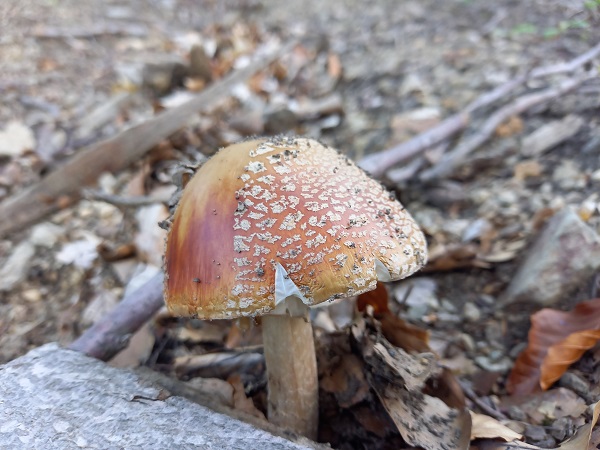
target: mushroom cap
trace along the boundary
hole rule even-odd
[[[398,280],[410,275],[425,265],[427,250],[424,235],[408,212],[383,186],[369,177],[350,160],[333,149],[312,140],[279,137],[246,141],[222,149],[200,168],[186,186],[175,212],[167,239],[165,259],[165,299],[170,312],[176,315],[215,319],[293,312],[294,304],[311,306],[330,300],[351,296],[374,289],[378,281]]]

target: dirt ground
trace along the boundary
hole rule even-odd
[[[4,0],[0,3],[0,184],[0,200],[8,199],[66,162],[82,148],[147,119],[238,66],[262,44],[298,37],[302,46],[236,91],[211,112],[191,117],[189,127],[157,146],[147,157],[121,173],[102,174],[95,189],[122,197],[153,196],[159,200],[144,206],[124,207],[91,198],[0,240],[0,364],[46,342],[57,341],[66,344],[161,268],[164,234],[156,224],[168,215],[164,200],[173,192],[171,181],[177,159],[197,161],[248,135],[285,133],[305,135],[334,146],[355,160],[395,146],[460,111],[482,94],[532,69],[572,60],[600,42],[600,7],[597,1],[398,1],[310,0],[305,2],[176,0],[86,1]],[[423,165],[410,174],[391,170],[381,180],[395,192],[426,233],[435,264],[407,284],[394,283],[389,289],[393,313],[431,331],[431,346],[477,399],[523,425],[518,429],[531,444],[553,447],[589,419],[589,412],[532,419],[528,407],[505,404],[507,376],[527,338],[530,313],[544,306],[563,310],[597,296],[596,271],[587,271],[550,303],[529,302],[501,303],[503,294],[529,255],[548,218],[570,207],[596,235],[600,230],[600,80],[597,76],[571,92],[510,117],[451,174],[426,183],[419,178]],[[138,337],[136,350],[123,358],[122,365],[144,364],[187,380],[202,372],[185,365],[186,358],[222,349],[228,339],[244,346],[261,342],[252,332],[236,339],[229,323],[170,320],[162,311],[157,320]],[[597,345],[572,367],[560,384],[571,405],[600,401],[600,350]],[[332,419],[320,438],[338,448],[386,448],[385,440],[375,428],[356,436]],[[333,341],[353,321],[351,308],[334,307],[315,321],[317,333]],[[525,145],[537,129],[568,119],[573,132],[553,146],[535,152]],[[242,376],[245,390],[260,410],[264,405],[264,373]],[[506,95],[500,103],[555,85],[563,79],[535,79]],[[475,132],[494,111],[495,104],[480,110],[461,139]],[[439,154],[461,141],[456,135],[428,153],[426,165],[439,160]],[[199,63],[190,64],[190,50],[196,45],[203,49]],[[227,371],[202,375],[227,378]],[[398,435],[387,441],[404,445]]]

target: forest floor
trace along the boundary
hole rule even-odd
[[[0,364],[52,340],[68,344],[130,292],[161,270],[165,234],[156,224],[168,216],[167,203],[178,161],[200,162],[219,148],[248,136],[281,133],[307,136],[333,146],[357,161],[403,142],[435,126],[496,87],[538,68],[569,62],[600,43],[600,4],[596,1],[404,1],[310,0],[305,2],[178,0],[83,1],[3,0],[0,11],[0,202],[11,198],[70,160],[79,150],[178,105],[230,71],[242,67],[258,48],[294,37],[301,43],[291,52],[231,92],[216,107],[190,118],[187,127],[157,145],[139,161],[118,173],[101,173],[89,197],[36,223],[0,237]],[[399,198],[427,234],[431,260],[425,271],[408,280],[387,286],[392,314],[430,331],[429,345],[460,382],[471,410],[493,415],[524,436],[525,442],[545,448],[555,447],[592,419],[591,405],[600,399],[600,347],[592,344],[549,391],[516,397],[507,394],[507,376],[527,343],[531,314],[543,307],[565,311],[598,296],[600,257],[600,82],[597,56],[576,70],[528,80],[472,114],[467,128],[409,161],[378,176]],[[242,384],[259,415],[265,404],[265,379],[260,350],[259,332],[228,321],[174,320],[163,311],[137,335],[131,348],[112,363],[123,366],[144,365],[180,378],[215,377]],[[349,402],[335,380],[348,345],[349,329],[357,319],[352,301],[319,310],[313,322],[320,339],[321,440],[339,448],[409,448],[386,400],[380,401],[364,377],[354,381],[371,393]],[[505,117],[491,135],[452,168],[428,178],[422,175],[475,134],[500,107],[529,94],[543,92],[590,70],[597,72],[570,91]],[[144,205],[124,206],[100,199],[98,192],[121,198],[151,197]],[[238,355],[238,365],[220,363],[219,355]],[[600,307],[594,305],[588,315],[596,315],[594,330],[600,329]],[[354,356],[346,370],[367,370]],[[591,445],[600,444],[600,433],[595,433]]]

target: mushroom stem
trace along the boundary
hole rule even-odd
[[[317,439],[318,421],[318,378],[314,342],[311,322],[302,317],[291,317],[287,315],[267,315],[262,318],[264,351],[268,380],[268,417],[271,422],[284,428],[292,430],[313,440]]]

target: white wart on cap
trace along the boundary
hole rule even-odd
[[[222,149],[200,168],[185,188],[175,214],[167,240],[165,260],[165,298],[170,311],[176,315],[215,319],[278,313],[303,305],[313,305],[326,301],[355,295],[375,288],[377,281],[390,281],[408,277],[426,263],[426,241],[418,226],[401,204],[377,182],[369,177],[345,156],[313,140],[303,139],[275,138],[242,142]]]

